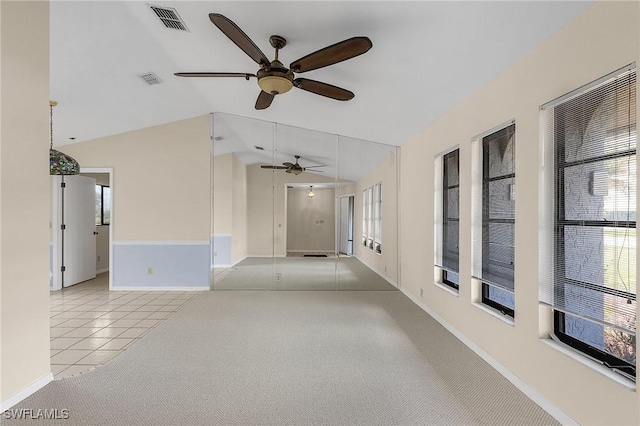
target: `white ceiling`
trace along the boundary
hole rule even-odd
[[[487,1],[463,2],[306,2],[243,2],[187,1],[157,2],[149,0],[151,4],[176,8],[191,32],[182,32],[165,28],[143,1],[53,1],[51,5],[51,99],[58,101],[54,117],[55,146],[78,142],[214,112],[222,112],[393,145],[400,145],[469,95],[586,8],[589,2]],[[350,102],[339,102],[296,89],[277,97],[269,109],[256,112],[254,106],[259,90],[255,80],[246,81],[241,78],[189,79],[174,77],[173,72],[202,71],[257,72],[257,65],[218,30],[207,17],[210,12],[222,13],[233,21],[272,59],[274,53],[267,40],[272,33],[284,36],[289,42],[279,55],[285,65],[311,52],[350,37],[366,35],[373,41],[373,48],[366,54],[333,66],[298,75],[336,85],[353,91],[357,96]],[[136,75],[154,71],[165,83],[153,86],[145,85]]]

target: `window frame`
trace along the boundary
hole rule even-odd
[[[372,208],[373,208],[373,249],[375,253],[380,254],[382,253],[381,245],[382,241],[382,193],[381,182],[373,186],[373,193],[374,195]]]
[[[382,239],[381,228],[382,230],[382,197],[381,182],[368,187],[363,190],[363,210],[362,225],[363,229],[362,240],[362,245],[378,254],[382,253],[381,247]],[[376,236],[378,230],[380,229],[379,242]]]
[[[637,145],[632,149],[590,156],[580,160],[566,161],[566,146],[563,134],[566,126],[556,126],[553,132],[552,150],[554,159],[553,172],[553,200],[556,206],[552,215],[553,225],[554,262],[553,266],[555,277],[561,277],[562,281],[556,278],[552,284],[554,293],[557,298],[564,298],[566,282],[581,288],[602,292],[603,296],[609,294],[636,301],[636,295],[619,289],[610,288],[604,284],[600,285],[566,277],[565,227],[579,227],[579,229],[637,229],[636,221],[626,220],[588,220],[566,219],[566,212],[565,169],[579,165],[604,162],[608,160],[634,157],[637,163]],[[566,312],[553,305],[553,334],[559,341],[580,352],[609,368],[619,372],[635,381],[636,373],[636,365],[629,362],[573,336],[566,331],[567,321],[567,316],[598,324],[604,328],[605,324],[570,312]],[[564,103],[559,101],[554,105],[553,116],[554,121],[564,121],[564,114],[556,108]],[[587,89],[583,88],[577,97],[587,96],[594,90],[600,87],[597,81],[589,85]],[[634,346],[634,352],[638,350],[635,341],[636,334],[633,334]],[[637,122],[634,125],[637,142]],[[631,123],[626,125],[631,133]],[[637,87],[637,83],[634,78],[633,84]],[[633,96],[629,101],[636,101]]]
[[[441,270],[441,283],[459,291],[459,224],[460,222],[459,213],[457,218],[448,218],[448,202],[449,190],[454,189],[458,189],[458,210],[459,208],[460,168],[460,149],[456,148],[442,155],[442,209],[441,213],[442,217],[442,257],[443,255]],[[447,233],[449,221],[453,221],[458,223],[458,270],[455,271],[445,268],[444,261],[446,250]],[[453,185],[448,185],[448,158],[454,154],[457,159],[457,167],[458,183]],[[456,283],[450,275],[456,275],[458,279]]]
[[[487,254],[489,251],[489,239],[488,232],[489,224],[494,223],[504,223],[513,225],[514,239],[514,247],[515,245],[515,213],[513,219],[491,219],[489,216],[490,211],[489,198],[489,187],[491,182],[500,180],[513,179],[513,185],[515,185],[515,155],[514,158],[513,171],[508,174],[492,177],[490,177],[489,169],[490,165],[489,158],[489,144],[495,139],[489,139],[501,132],[510,132],[509,129],[513,128],[514,145],[515,143],[515,122],[511,121],[506,126],[500,126],[497,130],[493,130],[479,140],[482,152],[482,178],[481,191],[482,233],[481,238],[482,250],[481,255],[482,271],[485,270],[489,261]],[[477,277],[481,284],[481,303],[490,307],[513,319],[515,318],[515,309],[500,303],[490,298],[489,294],[491,285],[486,282],[482,277]],[[514,279],[513,285],[514,289],[513,293],[515,303],[515,257],[514,260]],[[508,292],[510,292],[495,285],[495,288]]]
[[[110,215],[109,217],[109,221],[105,223],[105,204],[104,191],[105,187],[111,189],[109,185],[96,184],[96,187],[100,187],[100,223],[96,223],[96,226],[109,226],[110,224]],[[110,207],[109,205],[109,209],[110,211]],[[96,195],[97,197],[97,192]],[[110,193],[109,196],[110,198]]]

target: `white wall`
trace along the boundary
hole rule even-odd
[[[462,103],[426,128],[423,132],[402,146],[401,183],[401,263],[402,289],[423,303],[448,324],[474,343],[558,408],[581,424],[616,425],[640,423],[638,394],[540,340],[551,332],[550,310],[538,304],[538,286],[539,282],[538,211],[541,142],[539,106],[630,63],[640,59],[639,2],[596,2],[584,13]],[[515,279],[516,313],[513,326],[472,305],[471,278],[471,138],[511,119],[516,119],[516,184],[519,188],[516,202]],[[460,289],[458,297],[435,285],[432,279],[434,254],[433,161],[435,154],[460,144]]]
[[[1,1],[0,6],[0,276],[0,394],[1,410],[6,409],[51,380],[49,345],[49,231],[51,187],[47,164],[47,151],[49,134],[49,2],[17,2]]]
[[[309,187],[303,188],[290,188],[287,192],[287,252],[335,252],[335,221],[336,217],[335,202],[335,190],[331,188],[314,188],[314,198],[308,197]]]

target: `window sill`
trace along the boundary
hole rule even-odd
[[[619,374],[599,363],[591,359],[585,355],[567,345],[549,338],[547,339],[539,339],[545,344],[579,362],[589,368],[601,374],[625,387],[627,389],[635,392],[636,388],[636,383],[620,374]]]
[[[435,282],[434,284],[444,290],[448,292],[457,297],[459,296],[459,291],[445,284],[439,282]]]
[[[507,324],[511,326],[515,326],[515,322],[513,318],[503,314],[499,311],[481,303],[473,303],[474,306],[483,311]]]

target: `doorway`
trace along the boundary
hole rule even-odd
[[[111,168],[81,168],[80,175],[74,176],[52,176],[53,202],[52,219],[51,279],[50,290],[55,291],[95,278],[97,273],[109,272],[109,289],[112,289],[112,213],[112,186],[113,180]]]
[[[354,195],[350,195],[346,196],[340,197],[339,208],[339,222],[338,243],[339,253],[351,256],[353,255],[354,222]]]

